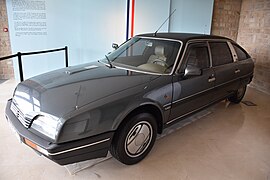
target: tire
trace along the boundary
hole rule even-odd
[[[157,134],[157,124],[155,118],[151,114],[147,113],[140,113],[126,120],[118,129],[114,136],[111,147],[110,151],[112,156],[124,164],[128,165],[132,165],[137,163],[144,159],[151,150],[155,142]]]
[[[235,94],[228,98],[229,101],[238,104],[236,103],[240,103],[244,96],[246,91],[246,87],[248,86],[244,85],[246,86],[243,86],[236,91]]]

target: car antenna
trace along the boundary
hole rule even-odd
[[[174,10],[169,16],[162,24],[155,32],[154,35],[155,37],[157,33],[161,28],[170,18],[174,13],[176,10],[175,8]]]

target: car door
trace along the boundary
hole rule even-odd
[[[210,65],[210,62],[208,46],[206,42],[199,42],[194,43],[190,43],[187,48],[185,55],[182,61],[179,74],[174,76],[173,81],[173,99],[171,107],[171,112],[169,120],[166,124],[169,124],[185,116],[190,114],[195,111],[208,105],[212,100],[212,93],[214,85],[214,72]],[[200,72],[199,74],[187,72],[188,71],[198,68]],[[185,72],[180,72],[184,70]],[[180,75],[182,73],[185,75]]]
[[[254,66],[253,61],[246,51],[241,47],[235,43],[231,43],[233,49],[235,54],[237,66],[236,73],[239,79],[240,78],[247,79],[248,82],[243,83],[246,84],[249,82],[250,78],[250,76],[249,76],[253,71]]]
[[[215,76],[215,92],[213,96],[216,100],[220,100],[227,97],[238,89],[239,85],[238,75],[239,71],[238,66],[236,62],[234,62],[233,58],[232,53],[227,42],[228,41],[213,41],[209,43],[210,50],[211,52],[213,68]]]

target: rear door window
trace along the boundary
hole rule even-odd
[[[226,64],[234,62],[232,57],[231,52],[226,42],[209,42],[210,47],[211,51],[212,58],[213,64],[213,66],[217,66]]]

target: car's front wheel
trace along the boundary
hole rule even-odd
[[[147,113],[140,113],[126,120],[120,127],[114,136],[110,151],[113,156],[121,162],[125,164],[130,165],[135,164],[144,159],[146,155],[150,152],[155,142],[156,137],[157,133],[157,124],[155,118],[151,114]]]
[[[228,100],[234,103],[240,103],[244,96],[246,91],[246,87],[248,86],[245,86],[247,85],[243,86],[236,91],[234,95],[228,98]]]

